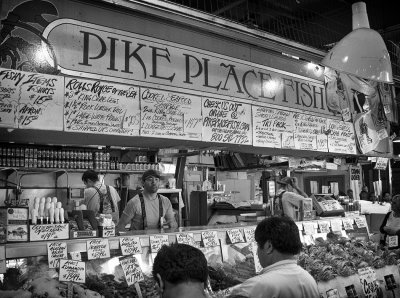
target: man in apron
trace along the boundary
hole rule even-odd
[[[160,172],[151,169],[144,172],[142,178],[143,192],[137,195],[130,200],[128,202],[116,227],[117,231],[123,231],[128,223],[130,223],[130,229],[135,230],[158,229],[166,225],[171,228],[177,228],[177,223],[174,216],[171,202],[168,198],[157,193],[160,183]]]

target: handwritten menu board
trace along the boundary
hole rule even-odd
[[[202,121],[201,112],[201,98],[196,96],[167,91],[145,88],[141,88],[141,123],[140,134],[143,136],[162,137],[176,139],[201,140],[201,125]]]
[[[127,284],[130,286],[140,281],[144,280],[144,277],[141,269],[137,260],[134,256],[129,256],[131,257],[126,257],[122,259],[120,259],[120,263],[124,273]]]
[[[176,237],[177,243],[191,245],[191,246],[195,246],[195,242],[193,233],[179,233],[175,235],[177,236]]]
[[[64,127],[65,131],[99,134],[107,134],[132,136],[139,135],[140,119],[139,96],[139,88],[134,86],[114,83],[76,78],[65,78],[64,109]]]
[[[90,260],[94,259],[109,258],[110,256],[110,252],[109,243],[108,239],[93,239],[87,241],[87,249],[88,259]]]
[[[169,244],[168,235],[151,235],[150,238],[150,249],[151,253],[156,253],[160,250],[163,245],[167,245]]]
[[[252,127],[251,106],[252,105],[229,101],[210,98],[203,98],[202,101],[202,140],[202,141],[252,145]]]
[[[63,112],[63,92],[64,76],[57,76],[6,69],[0,69],[0,126],[34,129],[53,130],[63,130],[62,118]]]
[[[329,152],[336,153],[357,154],[354,128],[352,123],[348,122],[339,121],[331,119],[328,119],[328,126],[327,126],[329,134],[328,135],[328,144]]]
[[[245,236],[246,242],[254,242],[255,240],[255,228],[244,228],[243,231]]]
[[[295,133],[294,140],[296,149],[304,150],[323,151],[327,151],[327,138],[325,134],[326,126],[326,118],[323,118],[311,115],[299,113],[293,113],[294,124],[295,128]]]
[[[138,254],[142,253],[142,249],[139,237],[122,237],[119,239],[122,255],[131,255]]]
[[[227,233],[232,244],[237,243],[239,243],[244,242],[244,238],[240,230],[238,229],[230,229],[232,230],[228,230]]]
[[[67,251],[67,243],[65,242],[49,242],[51,243],[47,243],[48,259],[49,268],[58,268],[59,266],[59,260],[62,259],[66,259],[68,258]]]
[[[294,120],[292,116],[293,112],[280,110],[273,108],[256,106],[252,106],[253,124],[253,145],[262,147],[281,148],[282,146],[282,133],[284,132],[293,134],[294,128]]]
[[[59,281],[68,281],[80,283],[85,283],[85,281],[86,271],[85,262],[71,260],[61,259],[60,260]]]
[[[202,240],[205,248],[206,247],[214,247],[219,245],[219,241],[217,233],[217,231],[205,231],[201,233],[202,235]]]

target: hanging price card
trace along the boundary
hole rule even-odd
[[[254,237],[255,232],[255,228],[244,228],[243,231],[245,236],[246,242],[254,242],[255,240],[255,235]]]
[[[318,223],[320,230],[321,233],[329,233],[330,231],[329,226],[329,222],[325,221],[319,221]]]
[[[122,254],[123,255],[129,255],[140,254],[142,253],[142,249],[139,237],[122,237],[118,240],[120,241],[120,246]]]
[[[398,245],[398,236],[396,235],[392,236],[389,236],[387,237],[388,245],[389,248],[397,247]]]
[[[195,246],[194,236],[193,233],[179,233],[175,235],[177,236],[176,237],[177,243],[191,245],[191,246]]]
[[[58,268],[59,266],[59,260],[62,259],[68,259],[67,252],[67,243],[65,242],[51,242],[47,244],[48,260],[49,268]]]
[[[304,231],[306,235],[311,235],[315,233],[314,224],[315,223],[309,222],[303,222]]]
[[[86,270],[85,263],[86,262],[83,262],[71,260],[60,259],[60,262],[59,281],[68,281],[80,283],[85,283]]]
[[[337,231],[341,231],[342,229],[342,221],[339,219],[335,219],[330,221],[331,225],[331,228],[333,232]]]
[[[263,269],[261,265],[258,257],[257,248],[257,244],[253,242],[251,245],[252,252],[255,266],[255,270],[257,274]]]
[[[373,268],[369,267],[365,267],[365,268],[358,269],[358,273],[364,294],[367,298],[378,297],[377,293],[379,288],[378,284],[376,282],[376,274]]]
[[[151,235],[150,238],[150,247],[151,253],[156,253],[160,250],[163,245],[167,245],[169,244],[168,235]]]
[[[204,246],[205,247],[214,247],[219,245],[219,241],[217,233],[217,231],[205,231],[201,233]]]
[[[353,227],[353,221],[355,221],[351,218],[344,218],[342,219],[343,225],[345,230],[351,230],[355,229]]]
[[[110,252],[108,239],[93,239],[87,241],[87,246],[88,260],[94,259],[109,258],[110,256]]]
[[[237,243],[245,242],[242,234],[240,230],[238,229],[230,229],[232,230],[228,230],[227,233],[232,244]]]
[[[366,222],[364,218],[360,217],[355,217],[354,220],[358,228],[362,228],[366,227]]]
[[[134,256],[130,256],[119,260],[124,273],[127,284],[130,286],[140,281],[144,280],[144,277],[141,269],[136,258]]]

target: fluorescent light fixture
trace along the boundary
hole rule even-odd
[[[320,64],[336,70],[340,72],[366,79],[386,83],[393,83],[392,71],[390,57],[385,44],[380,34],[374,30],[370,29],[365,2],[357,2],[352,5],[353,21],[353,31],[348,34],[333,47],[324,58]]]

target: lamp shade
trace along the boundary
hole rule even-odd
[[[353,13],[353,31],[348,34],[333,47],[324,58],[321,63],[323,65],[341,72],[362,78],[387,83],[393,83],[392,71],[390,57],[385,44],[380,34],[369,27],[368,19],[364,2],[359,2],[352,5]]]

